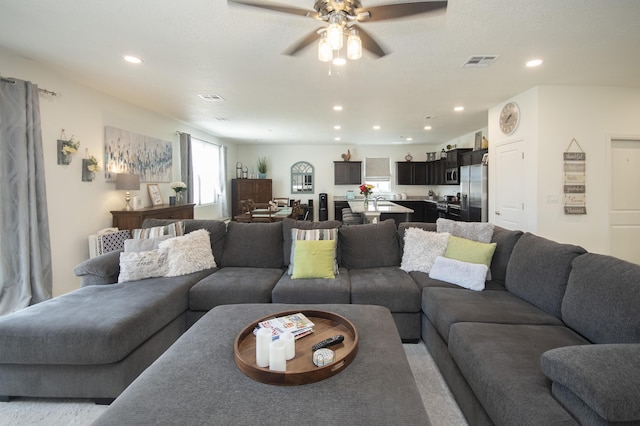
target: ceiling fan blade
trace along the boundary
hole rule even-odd
[[[356,10],[356,14],[363,16],[357,20],[369,22],[395,19],[413,15],[436,11],[447,7],[447,1],[429,1],[427,2],[420,2],[396,4],[391,4],[366,8],[361,8]]]
[[[309,17],[313,18],[317,18],[318,14],[316,11],[297,8],[283,5],[273,4],[258,2],[245,1],[237,0],[227,0],[228,3],[248,6],[280,12],[301,16]]]
[[[365,31],[361,27],[357,25],[353,25],[350,27],[358,30],[359,36],[362,42],[362,47],[377,56],[382,57],[386,55],[386,53],[378,43]]]
[[[314,42],[318,40],[318,31],[325,27],[320,27],[315,30],[307,35],[296,43],[283,52],[284,54],[294,56],[302,50]]]

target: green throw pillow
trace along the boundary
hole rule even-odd
[[[489,267],[497,245],[496,243],[482,243],[458,237],[451,235],[448,244],[444,257],[477,264],[483,264]]]
[[[294,251],[294,261],[292,279],[311,278],[335,278],[333,267],[334,263],[334,253],[336,240],[297,240]]]

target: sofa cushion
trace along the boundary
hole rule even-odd
[[[600,422],[640,422],[640,369],[637,364],[640,359],[640,344],[604,344],[598,345],[571,346],[549,350],[542,355],[541,364],[544,374],[553,381],[553,394],[582,424],[596,423],[591,419],[595,416]],[[584,404],[590,409],[585,410]]]
[[[575,258],[562,304],[562,317],[566,324],[594,343],[640,343],[640,266],[614,257],[590,253]]]
[[[128,239],[124,241],[124,252],[137,252],[150,251],[158,249],[161,242],[173,237],[169,235],[165,235],[157,237],[150,238]]]
[[[173,276],[184,275],[206,269],[214,268],[217,266],[213,255],[210,243],[209,230],[201,229],[189,233],[183,236],[177,237],[161,242],[159,246],[159,251],[166,256],[166,276]]]
[[[168,278],[162,277],[105,286],[88,286],[29,307],[7,316],[0,318],[0,363],[29,364],[69,364],[86,365],[115,363],[122,360],[145,341],[184,313],[188,308],[189,301],[188,292],[193,285],[213,272],[206,270],[192,274]]]
[[[436,222],[437,232],[445,232],[457,237],[479,242],[484,243],[490,243],[491,241],[494,230],[494,226],[492,223],[484,222],[463,222],[451,220],[450,219],[438,218]]]
[[[293,265],[292,279],[319,278],[324,278],[331,279],[335,278],[334,267],[337,269],[335,257],[336,255],[336,240],[301,240],[296,243],[294,251],[294,256],[295,262]]]
[[[408,273],[404,272],[396,266],[385,267],[349,270],[349,274],[351,286],[351,303],[358,304],[367,304],[385,306],[392,312],[420,312],[420,290]],[[359,225],[358,227],[367,225]]]
[[[298,229],[332,229],[340,227],[341,223],[340,221],[325,221],[313,222],[301,220],[296,220],[289,218],[285,218],[282,222],[283,241],[284,239],[283,248],[283,253],[284,265],[288,266],[290,262],[292,244],[291,235],[291,229],[295,228]]]
[[[390,219],[374,224],[368,224],[353,226],[339,227],[340,265],[349,269],[375,268],[389,266],[399,266],[401,258],[397,230],[394,219]]]
[[[332,269],[334,275],[338,273],[337,254],[337,247],[338,229],[336,228],[320,229],[308,229],[308,230],[296,228],[292,228],[289,240],[291,245],[290,250],[291,253],[289,261],[288,274],[292,276],[295,263],[295,253],[298,241],[301,240],[308,240],[306,241],[314,240],[318,241],[325,240],[334,240],[333,246],[332,260],[333,264]],[[287,244],[285,240],[284,244]]]
[[[573,245],[558,243],[526,232],[518,241],[514,248],[508,265],[505,286],[508,291],[525,300],[535,305],[546,312],[560,318],[562,301],[571,269],[571,262],[578,256],[586,252],[583,248]]]
[[[349,271],[344,268],[340,268],[338,273],[334,279],[322,279],[318,278],[300,279],[293,280],[290,275],[284,274],[279,280],[273,289],[272,294],[272,303],[324,303],[347,304],[351,302]]]
[[[450,234],[425,231],[419,228],[407,228],[404,232],[404,248],[402,254],[401,269],[407,272],[416,271],[421,271],[427,273],[431,270],[436,257],[443,256],[446,251]]]
[[[523,231],[518,231],[508,230],[498,226],[494,226],[493,234],[491,242],[496,243],[496,249],[492,259],[490,268],[491,272],[491,279],[497,283],[504,285],[506,278],[506,274],[507,268],[513,249],[519,238],[523,235]]]
[[[283,252],[282,222],[266,223],[248,223],[230,222],[228,226],[225,242],[225,247],[220,266],[225,267],[233,266],[237,267],[280,268],[284,265]]]
[[[141,239],[156,238],[162,236],[168,236],[172,237],[181,236],[185,234],[184,221],[174,221],[165,225],[155,226],[148,226],[141,229],[136,229],[132,230],[131,234],[133,239]]]
[[[202,280],[192,287],[189,294],[189,308],[193,311],[208,311],[216,306],[221,305],[247,303],[271,303],[271,292],[283,273],[283,269],[273,268],[229,267],[225,267]]]
[[[409,273],[416,283],[421,290],[426,287],[442,287],[447,288],[458,289],[462,290],[463,288],[459,286],[445,281],[432,278],[426,273],[415,271]],[[504,287],[501,283],[494,281],[485,281],[484,286],[484,290],[494,290],[505,291]]]
[[[206,229],[209,233],[212,251],[215,259],[221,259],[223,252],[227,227],[224,221],[216,220],[183,219],[185,220],[181,220],[184,224],[184,233],[187,234],[199,229]],[[146,218],[142,224],[143,228],[165,225],[177,221],[174,219],[160,219]]]
[[[422,290],[422,310],[437,330],[446,343],[449,339],[450,328],[453,324],[461,322],[549,325],[558,325],[563,323],[559,319],[546,313],[534,306],[508,292],[502,291],[491,291],[477,292],[461,289],[429,287]]]
[[[461,287],[476,291],[483,291],[488,268],[485,264],[471,263],[439,256],[437,257],[429,274],[431,278],[437,279],[452,283]]]
[[[448,347],[451,355],[469,385],[495,425],[545,425],[576,424],[575,420],[554,398],[551,393],[551,382],[542,372],[540,365],[540,356],[547,350],[563,346],[587,344],[586,340],[565,326],[500,324],[466,322],[454,324],[451,328]]]

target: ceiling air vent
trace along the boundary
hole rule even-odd
[[[472,56],[461,66],[464,68],[476,68],[489,67],[498,59],[499,55],[485,55],[481,56]]]
[[[206,101],[212,102],[219,101],[224,101],[224,99],[222,96],[215,94],[199,94],[198,96],[202,99]]]

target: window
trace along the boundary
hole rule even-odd
[[[219,202],[223,190],[221,184],[220,173],[223,166],[222,162],[221,147],[215,144],[200,140],[192,137],[191,143],[192,151],[193,183],[193,187],[188,190],[192,191],[193,201],[196,205],[216,203]]]
[[[374,186],[373,192],[374,194],[387,193],[391,191],[391,187],[390,158],[386,157],[384,158],[365,158],[365,175],[364,180],[366,184],[370,184]]]

